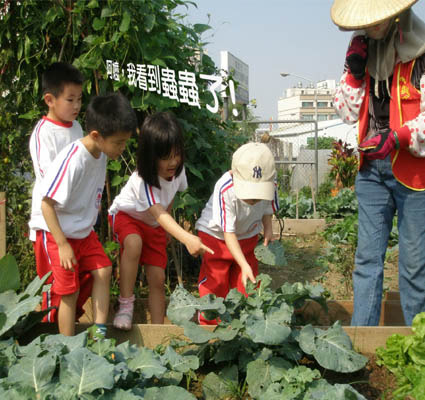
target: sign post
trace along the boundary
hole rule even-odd
[[[225,91],[228,78],[230,77],[237,82],[237,87],[233,94],[231,89],[230,98],[232,102],[243,105],[242,113],[244,114],[242,119],[246,119],[246,106],[249,102],[249,66],[244,62],[227,51],[220,51],[221,63],[221,73],[225,84],[221,87],[224,104],[224,119],[228,119],[228,108],[230,104],[228,97]]]

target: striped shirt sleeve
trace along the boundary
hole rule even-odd
[[[74,143],[58,154],[42,182],[42,193],[43,197],[47,197],[53,199],[59,204],[64,205],[69,196],[70,191],[72,187],[73,167],[71,165],[76,156],[80,145],[78,143]]]
[[[220,226],[223,232],[235,232],[235,228],[236,214],[234,209],[234,205],[231,194],[233,191],[233,182],[232,178],[224,180],[220,180],[216,185],[214,191],[213,218],[216,224]]]

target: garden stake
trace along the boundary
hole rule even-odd
[[[181,265],[178,259],[175,247],[175,241],[172,237],[170,244],[172,256],[176,270],[178,282],[179,286],[183,288],[182,269]]]
[[[296,218],[297,220],[299,216],[298,207],[299,192],[297,188],[296,193]]]
[[[315,193],[314,188],[312,182],[312,178],[310,174],[310,186],[312,198],[313,206],[313,216],[314,218],[318,218],[318,216],[316,210]]]

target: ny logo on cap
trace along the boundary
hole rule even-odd
[[[260,166],[255,166],[253,169],[253,178],[261,179],[262,177],[262,170]]]

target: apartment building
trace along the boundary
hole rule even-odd
[[[279,98],[278,103],[278,120],[314,120],[315,116],[317,101],[317,113],[318,121],[323,121],[337,119],[338,117],[333,108],[333,99],[336,89],[336,80],[325,80],[317,83],[316,89],[312,83],[304,86],[301,81],[294,87],[286,89],[284,97]]]

